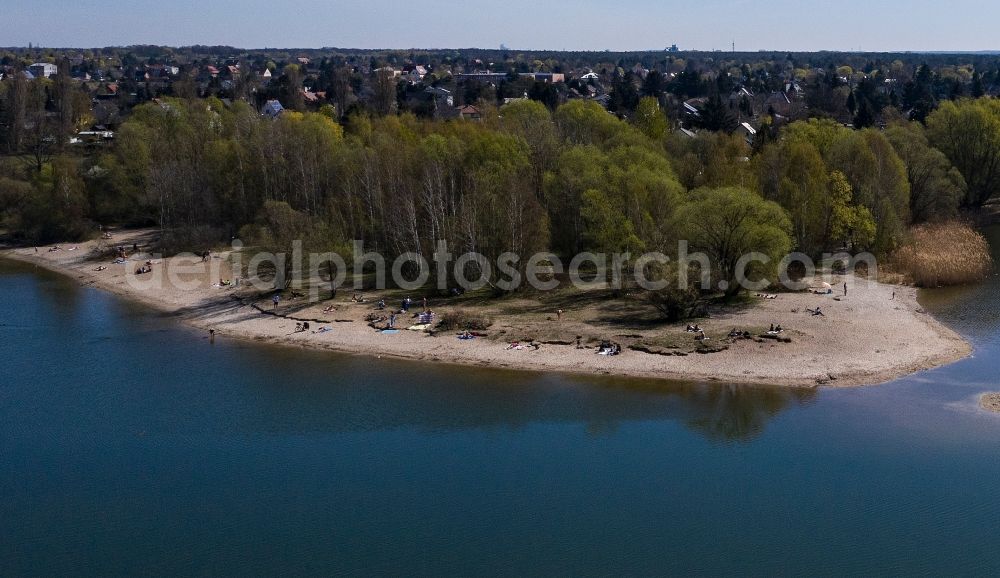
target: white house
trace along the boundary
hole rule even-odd
[[[55,64],[49,63],[35,63],[29,66],[29,70],[35,78],[48,78],[58,73],[58,68]]]

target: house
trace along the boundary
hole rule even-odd
[[[728,101],[728,105],[731,111],[735,111],[740,118],[744,115],[753,116],[754,112],[753,101],[754,103],[754,94],[744,86],[730,93]]]
[[[303,98],[303,102],[308,105],[316,105],[320,103],[320,98],[318,94],[312,91],[307,88],[304,88],[299,90],[299,91]]]
[[[788,117],[792,111],[792,103],[787,94],[781,91],[775,91],[770,94],[764,102],[764,106],[766,110],[771,111],[778,115]]]
[[[408,81],[412,83],[421,82],[428,72],[427,68],[421,65],[408,65],[403,67],[402,72]]]
[[[802,88],[798,83],[799,82],[791,81],[785,83],[784,91],[786,95],[791,95],[791,97],[799,97],[803,96],[805,91]]]
[[[438,108],[450,107],[454,107],[454,100],[451,91],[438,87],[428,87],[423,91],[427,94],[431,95],[435,102]]]
[[[278,100],[268,100],[265,104],[262,112],[263,116],[270,118],[276,118],[282,114],[284,110],[283,106],[281,104]]]
[[[477,107],[470,105],[466,105],[458,108],[459,117],[466,120],[479,120],[482,118],[482,114]]]
[[[34,78],[48,78],[58,73],[58,68],[55,64],[49,63],[34,63],[27,68],[30,71]]]
[[[528,93],[524,92],[522,97],[505,97],[503,100],[503,104],[509,104],[514,102],[523,101],[529,100]]]
[[[107,83],[104,87],[97,90],[95,97],[98,100],[114,100],[118,98],[119,86],[115,83]]]
[[[690,99],[684,102],[682,106],[682,113],[686,116],[692,118],[700,118],[701,114],[700,108],[704,106],[707,99],[699,97]]]
[[[752,146],[757,132],[750,124],[746,122],[742,122],[737,128],[737,132],[743,135],[745,140],[747,144]]]
[[[519,76],[533,78],[536,82],[553,83],[560,83],[565,82],[565,74],[560,73],[533,72],[535,73],[520,73]]]
[[[595,81],[599,79],[599,75],[592,71],[590,71],[580,76],[580,80],[587,81],[593,80]]]
[[[505,81],[507,78],[507,73],[501,72],[474,72],[470,73],[463,73],[455,75],[456,80],[460,81],[474,80],[486,83],[499,83]],[[525,73],[526,75],[533,76],[533,73]]]

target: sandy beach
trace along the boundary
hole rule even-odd
[[[232,278],[225,256],[216,254],[200,270],[181,275],[183,281],[198,281],[196,289],[178,288],[169,283],[153,289],[137,288],[126,282],[126,272],[144,264],[146,256],[134,256],[124,264],[114,264],[103,252],[111,245],[148,241],[150,232],[117,232],[114,239],[65,245],[53,252],[50,247],[7,249],[1,255],[37,265],[172,314],[181,322],[206,330],[214,330],[218,339],[233,338],[367,355],[388,356],[428,361],[533,370],[688,380],[800,386],[852,386],[878,383],[961,359],[971,352],[970,344],[918,307],[915,288],[858,281],[849,276],[834,279],[835,292],[829,295],[786,293],[735,310],[711,312],[711,317],[696,320],[711,339],[701,344],[679,324],[651,323],[639,304],[594,300],[568,303],[558,318],[554,310],[528,299],[509,298],[482,306],[494,322],[483,339],[459,340],[455,332],[430,333],[405,330],[412,321],[400,320],[401,331],[389,335],[371,328],[364,318],[373,312],[378,293],[366,293],[366,303],[353,303],[351,289],[340,290],[336,299],[310,303],[305,298],[284,300],[271,315],[272,302],[249,289],[212,286],[220,278]],[[602,338],[623,344],[622,354],[614,356],[596,355],[596,345]],[[757,337],[776,322],[785,328],[780,340]],[[734,328],[752,332],[752,339],[727,339],[727,333]],[[448,311],[450,302],[433,299],[430,305],[439,315]],[[295,332],[297,319],[310,319],[310,331]],[[805,310],[821,306],[824,316],[813,316]],[[508,349],[511,341],[526,343],[522,349]],[[849,288],[847,297],[841,293],[845,281]],[[165,264],[154,262],[154,271]],[[418,300],[411,313],[421,308]]]

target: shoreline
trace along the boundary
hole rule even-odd
[[[610,339],[685,339],[683,324],[635,325],[627,316],[610,323],[600,305],[568,311],[557,322],[529,302],[506,305],[519,313],[506,313],[489,328],[493,338],[463,341],[450,332],[435,335],[403,329],[392,335],[378,333],[366,324],[363,317],[372,311],[371,303],[360,304],[342,296],[335,301],[281,304],[293,318],[262,313],[231,290],[210,287],[189,291],[166,287],[155,292],[138,290],[125,283],[125,267],[134,267],[133,261],[98,271],[93,251],[100,240],[76,244],[76,251],[23,248],[0,250],[0,257],[32,264],[163,312],[196,329],[214,329],[216,337],[369,356],[480,367],[691,382],[807,387],[822,385],[841,387],[877,384],[966,358],[973,350],[967,341],[919,308],[916,288],[865,282],[846,297],[788,293],[738,311],[724,311],[699,322],[708,331],[725,332],[732,327],[767,327],[767,319],[777,319],[787,328],[791,343],[757,339],[725,343],[726,350],[703,354],[660,349],[660,354],[624,348],[619,356],[595,355],[593,347],[576,348],[572,341],[575,335],[606,335]],[[502,335],[512,341],[522,334],[545,334],[538,349],[508,350]],[[295,318],[325,319],[311,329],[324,325],[332,329],[324,333],[294,332]],[[150,233],[141,231],[121,231],[111,244],[127,244]],[[802,312],[810,305],[822,304],[826,315],[817,318]],[[323,313],[321,308],[332,303],[338,308],[332,313]],[[448,310],[447,303],[433,309]],[[199,276],[207,282],[207,271]]]

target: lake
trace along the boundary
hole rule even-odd
[[[209,339],[158,313],[31,266],[0,260],[0,360],[0,576],[219,575],[472,575],[787,574],[1000,575],[1000,416],[978,410],[978,394],[1000,388],[1000,277],[974,287],[924,292],[922,304],[976,345],[973,358],[876,387],[812,390],[688,384],[486,370],[351,356]]]

